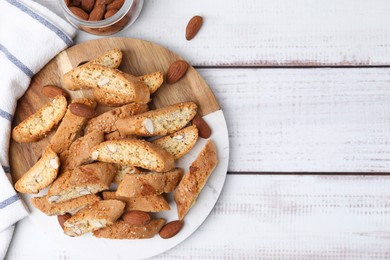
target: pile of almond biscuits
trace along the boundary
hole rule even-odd
[[[36,142],[46,137],[51,131],[55,131],[40,158],[15,184],[15,189],[21,193],[36,194],[47,188],[47,194],[30,200],[37,209],[50,216],[57,215],[65,234],[72,236],[80,236],[91,231],[95,237],[114,239],[138,239],[154,237],[158,232],[163,239],[172,237],[180,231],[184,219],[218,163],[216,147],[210,138],[211,130],[205,121],[197,113],[197,105],[193,102],[183,102],[149,111],[150,95],[162,86],[164,81],[164,73],[159,71],[141,76],[135,76],[117,70],[122,60],[122,52],[118,49],[112,49],[101,56],[64,74],[62,79],[63,88],[51,85],[42,87],[42,93],[51,98],[50,102],[13,128],[12,137],[17,143]],[[201,151],[188,169],[183,169],[176,167],[178,160],[192,149],[199,137],[208,139]],[[185,76],[188,66],[186,62],[179,60],[172,64],[166,74],[167,83],[173,84]],[[177,220],[168,223],[162,218],[152,218],[150,213],[171,210],[165,195],[172,192],[177,208]],[[70,100],[67,90],[76,91],[87,88],[93,90],[94,99],[82,98]],[[110,106],[111,110],[98,115],[94,112],[99,105]]]

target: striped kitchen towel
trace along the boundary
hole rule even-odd
[[[73,44],[72,39],[77,31],[69,24],[48,9],[30,0],[0,0],[0,9],[2,13],[0,17],[0,165],[0,259],[4,258],[12,236],[15,223],[26,216],[28,212],[11,184],[8,151],[11,128],[11,124],[18,99],[22,96],[28,87],[32,76],[36,73],[50,60],[61,51]]]

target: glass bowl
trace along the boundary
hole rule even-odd
[[[110,35],[116,33],[125,29],[129,27],[138,17],[142,9],[144,0],[125,0],[121,8],[112,16],[102,20],[96,21],[90,21],[82,19],[74,14],[69,8],[64,0],[58,0],[65,16],[68,21],[73,25],[78,28],[89,33],[97,35]],[[84,0],[78,0],[74,2],[80,2]],[[96,2],[101,1],[103,0],[96,0]]]

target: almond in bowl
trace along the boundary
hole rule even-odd
[[[89,33],[97,35],[110,35],[125,29],[133,23],[138,17],[141,11],[143,4],[143,0],[58,0],[62,8],[64,14],[68,21],[76,27]]]

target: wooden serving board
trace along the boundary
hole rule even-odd
[[[152,43],[142,40],[127,38],[105,38],[96,40],[85,42],[72,47],[62,52],[52,60],[37,74],[33,78],[30,86],[23,97],[19,100],[13,123],[13,127],[35,112],[50,100],[41,93],[41,90],[44,85],[53,84],[61,87],[61,78],[63,74],[82,63],[95,58],[107,51],[113,48],[118,48],[122,50],[123,54],[123,60],[119,69],[127,73],[138,76],[157,71],[166,72],[170,64],[176,60],[182,58],[167,49]],[[164,83],[157,92],[152,95],[152,100],[150,107],[157,108],[180,102],[188,101],[192,101],[198,104],[198,112],[203,116],[221,109],[214,95],[209,87],[196,70],[190,66],[184,78],[175,84],[169,85]],[[42,151],[47,145],[54,131],[41,141],[32,143],[17,143],[11,140],[10,145],[10,163],[12,175],[14,182],[18,180],[26,171],[32,167],[41,155]],[[69,91],[71,98],[86,97],[93,97],[88,89],[80,91]],[[101,106],[97,110],[98,114],[108,110],[109,108]]]

